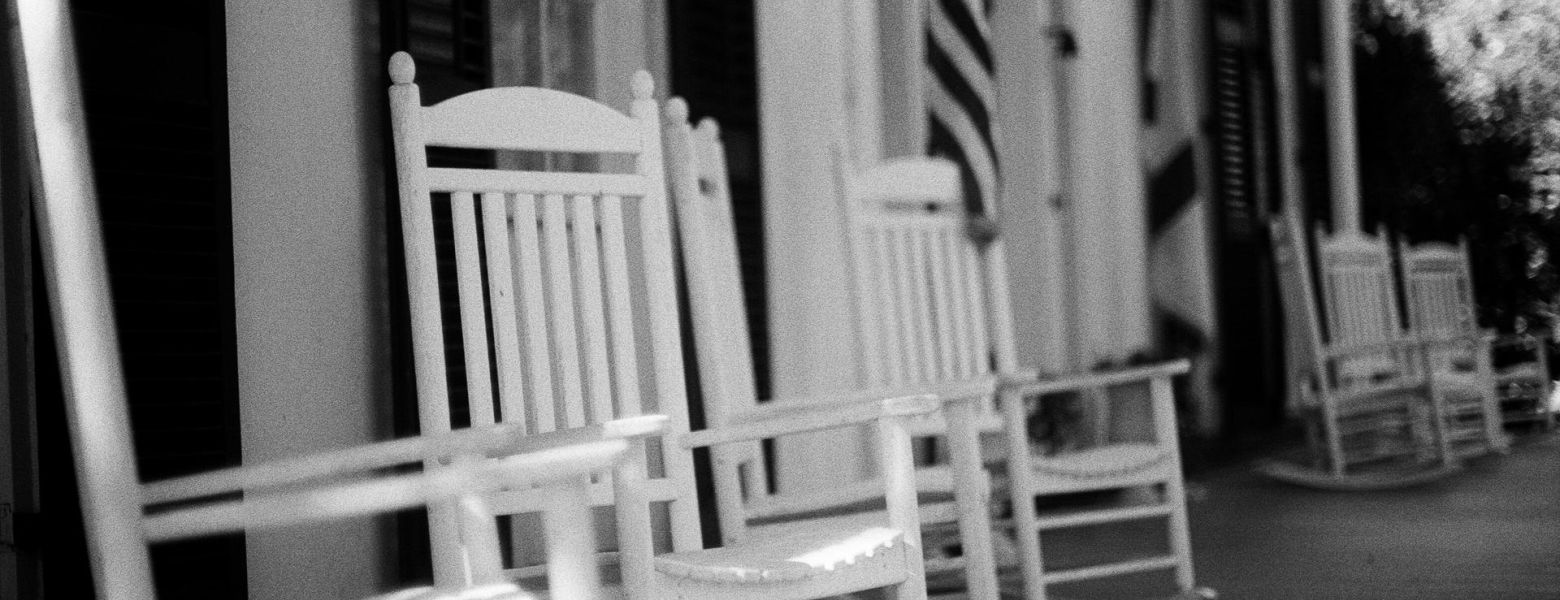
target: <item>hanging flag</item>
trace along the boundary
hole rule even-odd
[[[994,64],[990,42],[989,7],[986,0],[930,0],[928,8],[926,27],[926,75],[924,89],[928,111],[928,154],[953,160],[959,165],[963,176],[966,205],[970,213],[978,215],[995,214],[998,185],[998,172],[993,115],[995,110]]]

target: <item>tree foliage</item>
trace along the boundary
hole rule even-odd
[[[1560,148],[1560,66],[1560,3],[1553,0],[1378,0],[1373,9],[1391,16],[1427,37],[1431,53],[1447,83],[1448,94],[1467,117],[1484,131],[1528,142],[1543,156]]]
[[[1560,0],[1366,0],[1370,9],[1360,23],[1361,54],[1357,55],[1362,172],[1367,216],[1391,224],[1392,229],[1413,240],[1452,240],[1465,234],[1471,241],[1481,321],[1507,331],[1550,322],[1560,279],[1548,249],[1560,249],[1560,219],[1556,219],[1554,176],[1545,172],[1560,165],[1560,65]]]

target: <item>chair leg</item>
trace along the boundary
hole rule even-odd
[[[1172,503],[1169,519],[1171,548],[1176,560],[1175,574],[1179,590],[1183,593],[1192,592],[1195,583],[1184,480],[1177,476],[1166,483],[1165,501]]]
[[[958,511],[958,525],[965,561],[966,583],[971,600],[997,600],[999,596],[989,511],[991,483],[982,465],[979,449],[978,435],[975,428],[974,407],[971,403],[960,401],[946,407],[945,413],[948,423],[948,441],[951,463],[957,485],[955,499]]]
[[[1046,600],[1046,592],[1043,577],[1043,560],[1033,489],[1031,483],[1033,474],[1026,422],[1027,415],[1022,394],[1004,393],[1001,402],[1006,429],[1007,468],[1014,523],[1014,532],[1019,552],[1019,561],[1025,590],[1024,597],[1029,600]]]

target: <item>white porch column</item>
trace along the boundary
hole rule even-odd
[[[998,150],[1002,173],[1002,197],[999,204],[1001,230],[1006,247],[1018,364],[1056,372],[1072,368],[1067,327],[1066,276],[1063,213],[1053,202],[1063,191],[1062,131],[1056,47],[1051,40],[1036,35],[1053,25],[1052,0],[1033,2],[997,2],[991,21],[993,50],[997,69],[996,121],[1001,133]]]
[[[248,463],[368,442],[379,416],[389,410],[385,302],[382,177],[377,167],[380,148],[378,110],[383,98],[371,2],[343,2],[226,0],[226,22],[237,353],[243,460]],[[255,600],[362,597],[376,591],[383,575],[377,523],[364,519],[246,534],[249,597]]]
[[[1333,232],[1360,232],[1361,225],[1354,84],[1353,52],[1354,20],[1353,0],[1326,0],[1322,18],[1326,77],[1327,107],[1326,115],[1329,139],[1329,168],[1332,191]]]
[[[1152,341],[1150,298],[1147,286],[1147,221],[1145,184],[1141,160],[1142,128],[1137,1],[1133,0],[1067,0],[1066,20],[1077,38],[1078,54],[1071,67],[1073,88],[1067,95],[1069,149],[1067,172],[1074,185],[1066,206],[1071,215],[1076,319],[1080,324],[1081,347],[1074,349],[1075,368],[1086,368],[1101,360],[1122,359],[1136,351],[1148,349]]]
[[[836,156],[857,156],[857,149],[843,147],[851,129],[848,78],[856,71],[848,64],[854,45],[846,34],[863,24],[845,25],[855,11],[838,0],[766,0],[756,4],[764,205],[774,392],[779,397],[853,388],[857,382],[854,360],[854,332],[836,182]],[[857,478],[870,453],[861,434],[839,431],[788,437],[778,442],[777,483],[788,492],[824,489]]]

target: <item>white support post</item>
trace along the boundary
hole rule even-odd
[[[1327,84],[1327,111],[1329,143],[1329,169],[1332,186],[1333,233],[1357,233],[1361,231],[1357,139],[1355,108],[1353,56],[1354,17],[1353,0],[1327,0],[1324,5],[1323,24],[1324,49]]]

